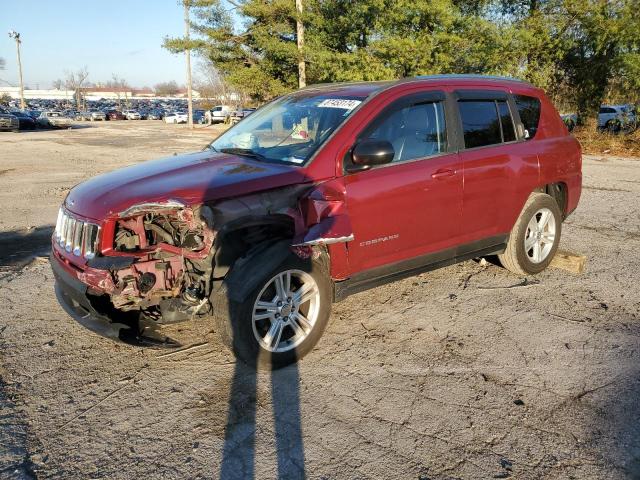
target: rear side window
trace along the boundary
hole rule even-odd
[[[515,95],[514,98],[519,115],[525,129],[528,133],[527,139],[531,139],[535,137],[537,131],[540,118],[541,104],[538,98],[522,95]]]
[[[458,102],[463,128],[465,148],[472,148],[497,144],[513,141],[516,139],[514,126],[508,106],[506,102],[502,100],[474,100],[470,101],[462,100]]]

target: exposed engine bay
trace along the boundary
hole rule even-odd
[[[208,299],[211,290],[213,243],[214,237],[212,209],[206,206],[177,209],[160,205],[155,208],[148,207],[146,212],[130,216],[132,212],[124,212],[125,218],[118,219],[115,224],[113,246],[115,252],[138,257],[128,268],[113,271],[115,291],[111,298],[114,307],[120,310],[141,310],[148,316],[167,323],[185,320],[197,315],[209,313],[210,307]]]

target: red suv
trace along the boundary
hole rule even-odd
[[[371,287],[467,259],[497,254],[503,266],[519,275],[536,274],[547,267],[558,247],[563,219],[577,207],[581,191],[581,149],[542,90],[513,79],[477,76],[427,76],[391,82],[333,84],[310,87],[272,101],[221,135],[201,152],[149,162],[96,177],[73,188],[58,215],[51,258],[59,301],[71,315],[92,330],[125,342],[170,342],[157,327],[169,323],[213,317],[220,337],[238,357],[253,365],[283,366],[300,358],[316,344],[328,322],[332,302]]]

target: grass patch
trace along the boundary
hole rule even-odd
[[[615,134],[604,132],[599,132],[596,128],[594,121],[583,126],[576,127],[572,133],[580,143],[582,147],[583,153],[595,155],[603,154],[626,157],[640,157],[640,129],[628,134],[623,133]]]

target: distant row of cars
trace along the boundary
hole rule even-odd
[[[236,108],[226,105],[219,105],[207,110],[197,109],[193,111],[193,123],[208,124],[229,123],[234,124],[255,111],[255,108]],[[184,111],[175,111],[165,114],[164,119],[165,123],[175,124],[188,123],[188,112]]]
[[[6,109],[0,108],[0,131],[8,131],[31,130],[37,128],[71,128],[73,120],[78,121],[90,121],[141,120],[145,119],[154,120],[162,120],[170,124],[183,124],[188,122],[188,112],[180,110],[169,112],[159,109],[145,111],[127,110],[122,111],[115,109],[78,111],[69,109],[63,110],[30,110]],[[209,110],[198,109],[194,110],[193,117],[194,123],[206,124],[227,123],[234,124],[254,112],[256,108],[234,108],[224,105],[218,105]]]
[[[71,128],[72,124],[71,118],[65,115],[61,112],[51,111],[25,111],[0,109],[0,131],[12,131],[16,132],[20,130],[32,130],[36,128]]]

